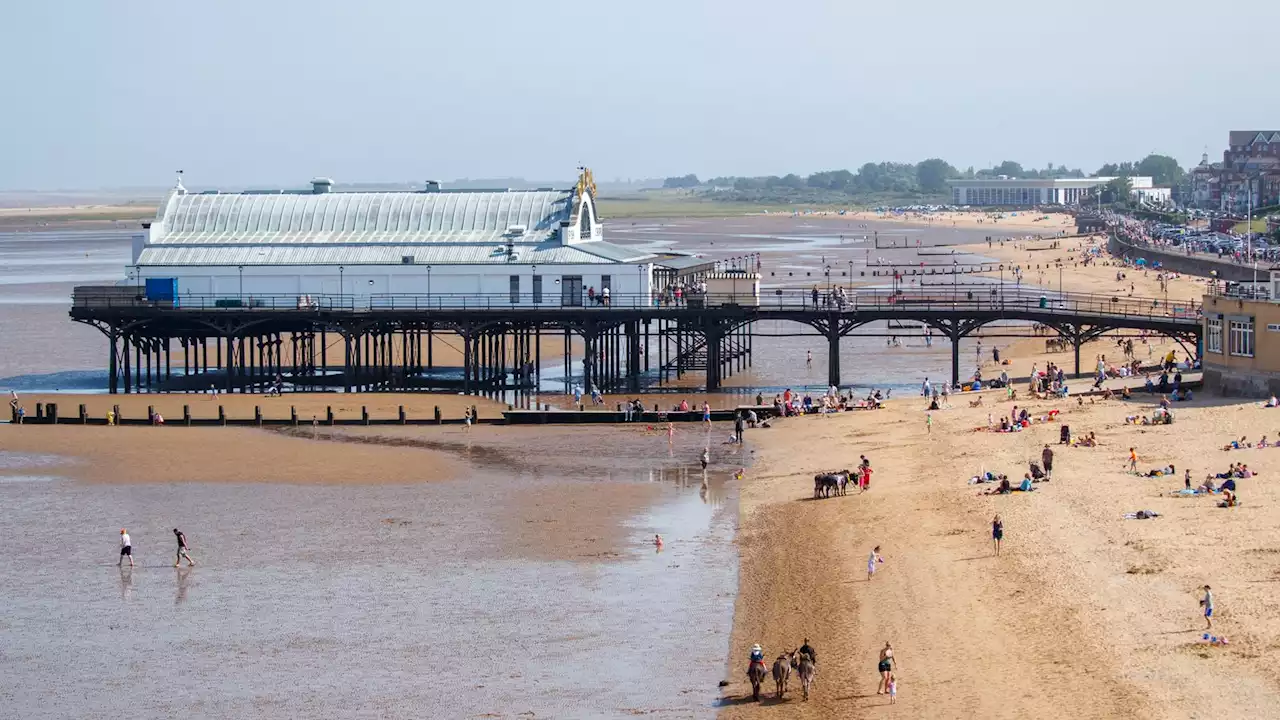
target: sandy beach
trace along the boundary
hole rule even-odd
[[[1279,674],[1269,656],[1280,637],[1272,589],[1278,578],[1269,541],[1280,529],[1279,492],[1268,480],[1280,467],[1280,449],[1221,451],[1228,439],[1276,432],[1272,410],[1213,401],[1179,404],[1173,426],[1136,427],[1122,423],[1128,414],[1151,412],[1150,399],[1090,404],[1034,402],[1027,405],[1036,416],[1061,408],[1061,419],[1016,434],[986,433],[987,412],[1008,413],[1014,403],[998,402],[999,392],[985,394],[990,407],[972,409],[959,397],[955,408],[935,413],[933,431],[926,432],[923,400],[896,400],[888,410],[786,420],[773,429],[752,433],[758,460],[740,493],[741,576],[723,718],[764,717],[771,709],[737,702],[749,690],[742,674],[747,647],[760,641],[771,657],[810,638],[820,655],[817,687],[803,717],[868,717],[888,700],[875,694],[877,651],[889,640],[900,663],[900,711],[918,717],[1058,717],[1069,707],[1073,717],[1263,717],[1280,709]],[[1182,488],[1182,469],[1189,468],[1196,483],[1234,462],[1247,462],[1261,477],[1239,481],[1243,505],[1219,510],[1216,497],[1173,498],[1166,492]],[[1031,493],[986,497],[968,479],[982,471],[1007,473],[1017,481],[1047,442],[1056,450],[1054,477]],[[876,469],[869,493],[811,501],[813,473],[855,466],[864,453]],[[1221,604],[1214,632],[1228,635],[1231,645],[1216,648],[1202,642],[1197,587],[1212,584]],[[1128,447],[1136,447],[1142,471],[1173,462],[1177,477],[1140,478],[1125,472]],[[1059,424],[1068,423],[1075,434],[1097,432],[1098,448],[1058,447]],[[1006,539],[1002,557],[992,557],[990,522],[996,512],[1004,516]],[[886,561],[871,583],[866,580],[866,557],[877,543]],[[1123,513],[1156,509],[1161,518],[1125,521]]]
[[[721,718],[767,717],[774,713],[771,680],[764,704],[751,703],[744,673],[747,648],[759,641],[770,658],[809,639],[820,655],[813,699],[803,704],[793,675],[787,711],[801,717],[873,717],[887,710],[888,697],[876,694],[878,650],[891,641],[898,662],[899,712],[914,717],[1264,717],[1280,712],[1280,674],[1271,656],[1280,639],[1273,588],[1280,579],[1271,542],[1280,530],[1279,490],[1268,480],[1280,467],[1280,449],[1222,450],[1231,439],[1280,436],[1280,417],[1254,403],[1205,397],[1174,405],[1175,424],[1166,426],[1126,425],[1126,416],[1150,414],[1159,398],[1141,393],[1131,400],[1009,402],[1001,390],[982,392],[983,407],[969,407],[975,395],[960,395],[927,426],[924,398],[894,399],[881,411],[788,419],[748,437],[757,459],[741,489],[739,540],[742,570]],[[1062,261],[1065,290],[1093,292],[1160,296],[1155,273],[1128,270],[1124,283],[1116,282],[1114,266],[1075,267],[1080,241],[1066,241],[1060,250],[1036,249],[1046,243],[969,250],[1034,269]],[[1217,508],[1222,496],[1171,497],[1189,468],[1193,486],[1241,461],[1259,476],[1237,481],[1243,502],[1236,508]],[[1055,453],[1053,479],[1030,493],[984,496],[992,486],[968,484],[980,472],[1007,473],[1016,484],[1048,443]],[[875,468],[870,492],[813,501],[813,474],[857,465],[864,453]],[[1068,354],[1044,354],[1042,340],[1027,339],[1006,348],[1015,377],[1053,360],[1071,369]],[[1017,404],[1039,417],[1062,413],[1019,434],[986,431]],[[1198,599],[1207,583],[1218,597],[1212,633],[1229,638],[1225,647],[1208,643]],[[1179,277],[1169,282],[1169,300],[1198,299],[1204,281]],[[1059,446],[1061,424],[1074,434],[1097,433],[1098,447]],[[1129,448],[1135,448],[1140,472],[1173,464],[1175,476],[1150,478],[1128,473]],[[999,512],[1006,528],[1003,553],[993,556],[990,522]],[[1104,339],[1082,350],[1086,366],[1116,345]],[[886,561],[868,582],[867,558],[877,544]],[[1155,510],[1157,519],[1124,519],[1137,510]],[[1171,345],[1155,341],[1156,355]]]

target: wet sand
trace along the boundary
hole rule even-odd
[[[0,569],[6,600],[6,672],[0,675],[0,703],[20,717],[158,717],[180,713],[221,717],[352,717],[375,709],[378,717],[465,717],[644,715],[679,718],[710,715],[727,645],[736,565],[731,533],[736,515],[735,489],[724,477],[740,461],[715,448],[706,491],[694,461],[704,439],[690,435],[668,451],[665,438],[602,428],[522,432],[515,428],[334,429],[332,438],[300,439],[272,431],[235,429],[43,428],[9,428],[0,458],[0,500],[6,508],[12,561]],[[197,567],[171,568],[174,525],[186,532]],[[116,569],[116,536],[121,525],[131,531],[138,568]],[[667,540],[660,555],[648,541],[656,531]],[[31,431],[81,438],[72,444]],[[582,448],[609,446],[607,459]],[[164,459],[141,460],[147,449]],[[146,475],[171,467],[164,479]]]

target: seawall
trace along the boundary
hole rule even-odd
[[[1205,277],[1214,277],[1214,271],[1217,278],[1225,281],[1250,282],[1254,279],[1254,269],[1252,265],[1243,265],[1217,259],[1211,256],[1189,255],[1152,246],[1139,244],[1122,239],[1113,233],[1108,240],[1108,250],[1114,255],[1132,258],[1145,258],[1150,262],[1159,262],[1164,267],[1176,272]]]

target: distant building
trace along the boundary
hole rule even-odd
[[[1002,177],[989,179],[968,179],[948,181],[952,191],[952,204],[972,206],[1016,206],[1077,205],[1094,195],[1095,189],[1117,178],[1107,177],[1041,179],[1013,179]],[[1129,177],[1134,199],[1151,204],[1163,204],[1171,200],[1171,188],[1155,188],[1151,177]]]
[[[1200,165],[1190,171],[1191,203],[1197,207],[1244,215],[1251,206],[1255,208],[1280,205],[1280,131],[1261,131],[1230,131],[1228,144],[1221,163],[1209,163],[1207,152],[1202,158]]]
[[[176,300],[180,303],[249,302],[289,303],[289,298],[325,305],[340,304],[367,307],[404,302],[404,296],[469,297],[495,305],[582,305],[591,287],[597,297],[606,289],[627,305],[652,295],[655,277],[675,276],[675,270],[658,262],[670,259],[695,268],[706,261],[655,255],[647,250],[605,242],[590,171],[584,171],[574,189],[450,191],[431,181],[420,191],[382,192],[334,192],[332,180],[317,177],[309,190],[189,193],[180,182],[161,203],[157,216],[135,240],[130,276],[140,286],[148,279],[176,280]]]

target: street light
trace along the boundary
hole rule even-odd
[[[243,304],[243,290],[243,265],[238,265],[239,279],[239,296]]]
[[[536,264],[531,264],[531,287],[532,301],[536,307],[540,301],[541,290],[538,277],[536,274]]]
[[[340,288],[339,297],[342,298],[345,294],[344,267],[344,266],[339,265],[340,279]]]
[[[635,304],[636,308],[640,306],[643,301],[647,303],[646,298],[649,293],[646,290],[643,276],[645,267],[645,264],[637,264],[637,279],[638,281],[636,293],[637,298]]]
[[[432,266],[428,263],[425,268],[427,275],[427,286],[426,284],[427,293],[428,307],[430,306],[431,290],[431,272]]]

